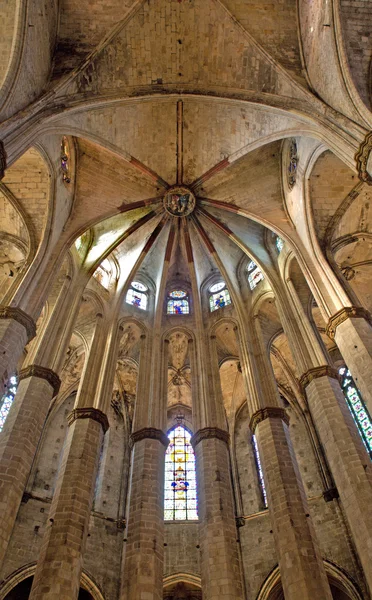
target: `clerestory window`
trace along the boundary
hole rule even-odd
[[[187,292],[181,289],[177,289],[172,291],[168,294],[167,305],[167,314],[174,315],[189,314],[189,298]]]
[[[212,312],[219,309],[231,304],[230,294],[228,290],[224,281],[220,281],[209,287],[209,299],[210,311]]]
[[[127,303],[132,305],[143,310],[147,310],[148,296],[148,287],[144,284],[137,281],[133,281],[130,286],[127,292],[126,299]]]
[[[372,421],[361,395],[349,370],[345,367],[341,367],[338,371],[341,377],[341,386],[349,408],[356,424],[360,435],[371,457],[372,457]]]
[[[251,291],[252,290],[258,285],[258,283],[264,279],[264,276],[261,270],[256,264],[254,261],[250,261],[247,267],[248,275],[248,280],[250,287]]]
[[[7,391],[0,400],[0,433],[4,426],[7,417],[15,397],[18,385],[18,377],[14,373],[9,379]]]
[[[165,486],[164,509],[164,520],[198,520],[195,460],[194,451],[190,442],[191,434],[183,425],[177,425],[168,432],[169,444],[166,451],[165,462]]]

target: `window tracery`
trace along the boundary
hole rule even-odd
[[[127,292],[126,298],[126,302],[134,306],[143,310],[147,310],[148,296],[148,287],[144,284],[138,281],[133,281]]]
[[[179,424],[168,432],[168,437],[170,441],[166,452],[165,461],[165,486],[164,509],[164,516],[165,520],[198,520],[195,460],[194,451],[190,442],[191,434],[183,425]]]
[[[261,270],[256,264],[254,261],[250,261],[247,268],[248,274],[248,280],[251,291],[252,290],[258,285],[258,283],[264,279],[264,276]]]
[[[167,314],[189,314],[189,298],[187,292],[180,289],[171,291],[168,295],[167,306]]]
[[[5,393],[0,401],[0,433],[4,426],[7,417],[15,397],[18,385],[18,378],[16,373],[9,378],[9,386],[7,392]]]
[[[230,294],[228,290],[224,281],[220,281],[209,287],[209,292],[210,294],[209,299],[210,311],[212,312],[219,309],[231,304],[231,299]]]
[[[264,479],[259,453],[257,442],[255,435],[253,435],[252,438],[252,442],[254,453],[257,470],[261,489],[264,505],[265,508],[268,508],[267,496]]]
[[[338,371],[341,377],[341,386],[349,408],[356,424],[359,432],[365,445],[371,456],[372,456],[372,422],[370,416],[359,391],[355,383],[349,370],[345,367],[341,367]]]

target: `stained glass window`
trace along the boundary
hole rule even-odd
[[[0,401],[0,432],[3,428],[10,409],[12,405],[17,389],[18,385],[18,376],[14,375],[10,377],[7,392],[3,396]]]
[[[195,455],[190,440],[191,434],[183,425],[178,425],[168,432],[168,437],[170,441],[166,452],[165,461],[165,483],[164,516],[165,520],[198,520],[197,505],[196,474],[195,469]]]
[[[253,434],[252,439],[252,443],[254,451],[255,458],[258,474],[259,479],[262,493],[263,500],[265,508],[267,508],[268,507],[267,496],[265,485],[262,468],[259,453],[256,437]]]
[[[280,253],[282,250],[284,246],[284,241],[278,236],[277,235],[275,242],[278,253]]]
[[[248,274],[248,280],[250,287],[252,291],[257,285],[260,281],[264,279],[264,276],[261,270],[256,264],[254,261],[250,261],[247,268]]]
[[[187,292],[183,290],[174,290],[169,293],[169,298],[167,302],[167,314],[189,314],[189,302]]]
[[[143,310],[146,310],[147,307],[148,297],[147,293],[144,293],[149,289],[145,285],[140,282],[133,281],[130,288],[128,290],[126,297],[126,302]]]
[[[370,416],[359,391],[347,367],[342,367],[338,370],[341,377],[341,385],[349,408],[358,428],[360,434],[367,449],[372,457],[372,422]]]
[[[222,281],[210,286],[209,291],[213,293],[209,296],[210,310],[212,312],[227,305],[231,304],[231,300],[229,292],[224,281]]]

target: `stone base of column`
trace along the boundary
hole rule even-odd
[[[66,441],[65,449],[57,480],[46,529],[31,591],[30,600],[53,600],[57,598],[74,600],[78,598],[82,565],[82,554],[84,550],[93,498],[96,475],[100,450],[104,433],[101,421],[102,412],[92,408],[85,410],[85,417],[71,419]],[[86,416],[89,410],[92,417]]]
[[[127,538],[124,542],[123,577],[123,583],[120,596],[121,600],[162,600],[163,596],[164,531],[164,473],[165,449],[169,441],[167,437],[162,431],[151,428],[146,428],[134,433],[132,437],[132,465],[130,489],[130,498],[127,523],[128,531]]]
[[[198,481],[198,506],[200,525],[201,567],[203,596],[208,600],[243,600],[243,594],[242,577],[235,519],[232,487],[231,482],[228,443],[229,436],[226,432],[217,428],[207,428],[197,431],[191,441],[195,449]]]
[[[0,527],[0,564],[3,560],[22,498],[50,403],[58,386],[59,379],[51,370],[33,365],[28,369],[29,375],[21,371],[17,393],[0,437],[0,508],[2,516]]]
[[[36,328],[34,321],[25,313],[20,309],[14,307],[4,306],[0,306],[0,397],[4,394],[7,379],[13,374],[17,367],[18,362],[22,355],[25,345],[35,336]]]
[[[370,556],[372,549],[372,513],[371,509],[372,495],[372,464],[358,432],[337,379],[327,376],[322,376],[311,380],[306,387],[306,394],[315,425],[326,454],[339,495],[368,584],[372,591],[372,563]]]
[[[285,410],[275,407],[267,407],[253,416],[251,422],[259,450],[268,500],[268,504],[284,593],[286,600],[313,600],[317,598],[324,600],[333,600],[329,586],[309,513],[306,497],[290,438]]]

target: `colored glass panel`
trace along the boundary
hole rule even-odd
[[[129,289],[126,296],[126,302],[143,310],[146,310],[147,306],[147,295],[134,289],[130,288]]]
[[[172,298],[179,299],[184,298],[188,295],[187,294],[185,291],[181,290],[174,290],[168,294]]]
[[[225,286],[226,285],[224,281],[219,281],[221,282],[216,283],[209,288],[209,291],[212,293],[216,293],[222,290]]]
[[[133,281],[131,284],[131,287],[138,291],[143,292],[147,291],[148,287],[140,282]]]
[[[177,300],[169,299],[167,305],[167,314],[189,314],[189,303],[187,299]]]
[[[345,367],[341,367],[338,372],[341,376],[341,384],[347,403],[363,441],[368,451],[372,454],[372,422],[370,416],[359,391],[355,383],[349,370]]]
[[[229,292],[226,288],[220,292],[214,294],[210,296],[209,300],[210,302],[210,308],[211,312],[212,312],[227,305],[231,304],[231,300]]]
[[[257,267],[252,271],[248,274],[248,280],[250,287],[252,291],[262,279],[263,281],[264,277],[262,271]]]
[[[265,508],[267,508],[268,507],[267,496],[265,485],[262,468],[259,453],[256,437],[253,434],[252,439],[252,440],[255,458],[258,473],[262,494]]]
[[[10,377],[8,390],[6,394],[4,394],[0,401],[0,433],[3,428],[10,409],[12,405],[17,389],[18,385],[18,376],[14,375]]]
[[[164,507],[164,516],[165,520],[198,520],[197,507],[197,498],[195,468],[195,457],[193,449],[190,442],[191,434],[188,430],[181,425],[178,425],[169,432],[168,435],[170,441],[166,452],[165,461],[165,484]]]
[[[278,236],[277,235],[275,242],[278,253],[280,253],[282,250],[284,246],[284,241]]]

